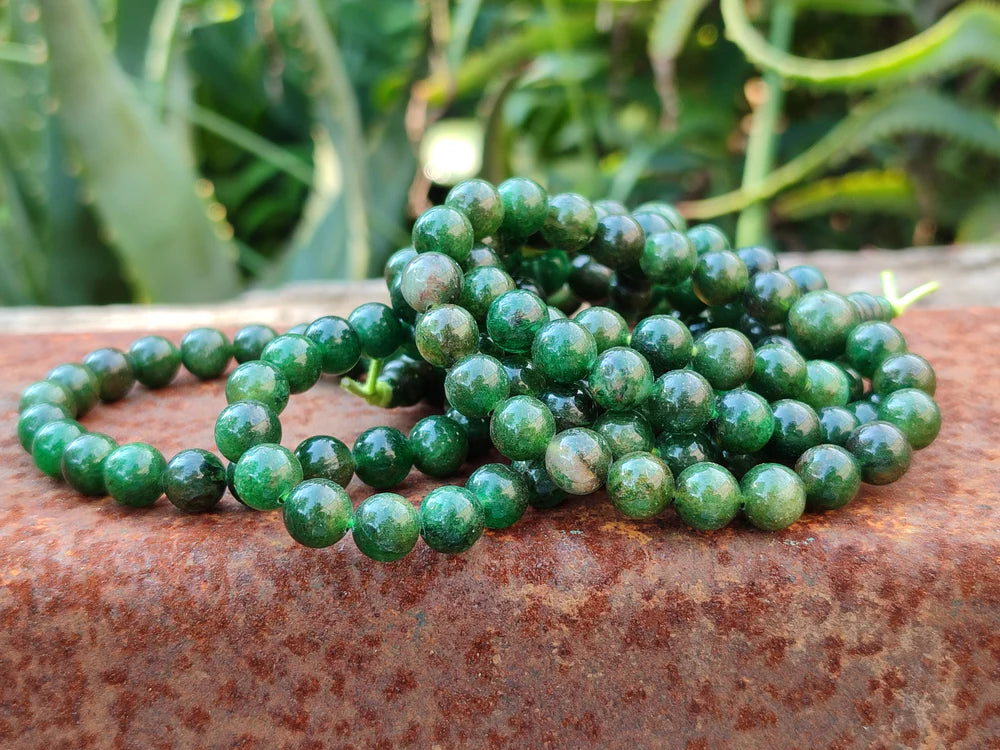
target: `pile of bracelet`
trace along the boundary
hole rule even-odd
[[[398,560],[421,539],[439,553],[459,553],[471,547],[485,530],[509,527],[531,506],[540,510],[605,488],[613,507],[629,518],[649,519],[672,505],[683,522],[700,531],[723,528],[741,514],[758,529],[779,531],[805,512],[838,509],[855,498],[861,483],[891,483],[908,471],[913,451],[931,444],[940,428],[933,369],[888,321],[936,285],[898,297],[890,274],[883,295],[833,293],[816,267],[802,265],[780,271],[775,254],[763,247],[732,248],[723,232],[709,223],[692,227],[667,203],[646,203],[631,212],[615,201],[592,202],[572,192],[550,196],[533,180],[513,177],[497,187],[479,179],[463,182],[415,222],[411,246],[395,252],[384,267],[391,305],[372,302],[357,307],[347,319],[329,315],[280,335],[266,325],[249,325],[229,340],[221,331],[201,327],[184,336],[179,349],[162,336],[143,336],[127,351],[100,348],[78,364],[62,364],[23,391],[17,437],[42,472],[89,496],[109,495],[124,506],[147,507],[163,496],[185,513],[211,510],[227,490],[250,509],[281,511],[288,534],[306,547],[329,547],[350,532],[359,551],[378,561]],[[215,424],[215,442],[227,465],[207,450],[183,450],[168,462],[155,447],[87,431],[78,421],[99,401],[121,400],[136,382],[152,390],[168,386],[182,366],[202,380],[220,378],[236,358],[226,384],[227,404]],[[391,426],[368,429],[349,447],[332,435],[311,436],[291,451],[281,445],[280,415],[291,396],[311,388],[326,373],[372,405],[389,408],[429,401],[444,412],[417,421],[408,436]],[[512,463],[483,464],[461,485],[443,485],[428,493],[418,507],[390,490],[414,468],[430,477],[446,477],[493,448]],[[344,488],[355,475],[378,492],[354,507]]]

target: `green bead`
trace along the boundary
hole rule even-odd
[[[463,212],[447,206],[438,206],[427,210],[417,219],[412,231],[412,244],[418,253],[431,252],[439,252],[449,256],[461,263],[469,254],[473,246],[475,238],[473,227],[469,220]]]
[[[714,415],[715,398],[712,386],[703,376],[692,370],[673,370],[659,377],[654,383],[652,391],[647,401],[647,414],[655,431],[673,433],[694,433],[703,429]]]
[[[638,266],[644,254],[645,236],[642,228],[632,216],[612,214],[598,219],[594,235],[587,252],[597,261],[612,268],[633,268]]]
[[[470,179],[459,183],[450,190],[445,201],[445,205],[462,212],[468,219],[472,227],[475,239],[491,236],[499,229],[504,217],[504,205],[499,192],[493,185],[483,179]]]
[[[794,461],[806,450],[823,442],[823,437],[819,417],[812,407],[800,401],[789,399],[782,399],[771,404],[774,417],[774,432],[770,444],[770,448],[778,458],[788,461]]]
[[[95,373],[83,364],[70,363],[58,366],[49,372],[45,379],[59,383],[67,388],[73,394],[77,415],[81,417],[97,404],[100,391],[100,383]]]
[[[42,404],[60,407],[72,417],[76,415],[76,402],[71,391],[65,386],[55,381],[43,380],[31,384],[21,394],[18,406],[18,413],[23,413],[34,406]]]
[[[806,497],[806,505],[810,511],[832,510],[842,507],[851,501],[857,495],[861,481],[860,471],[857,462],[848,451],[838,445],[822,444],[813,447],[804,452],[795,464],[795,470],[804,485]]]
[[[226,466],[226,478],[227,488],[232,496],[243,506],[248,508],[238,493],[235,486],[235,476],[236,462],[228,462]]]
[[[318,435],[307,438],[296,447],[294,454],[300,464],[305,479],[326,479],[346,488],[354,475],[355,461],[351,451],[345,443],[332,436]]]
[[[801,400],[816,409],[828,406],[844,406],[849,402],[851,386],[848,376],[837,364],[824,360],[809,360],[806,365],[807,373],[807,386],[805,390],[800,396]]]
[[[254,446],[246,451],[237,461],[234,477],[234,486],[243,503],[252,508],[263,511],[277,509],[286,495],[303,480],[303,473],[299,462],[291,452],[282,446],[272,443],[265,443]]]
[[[438,478],[452,475],[460,469],[468,455],[468,438],[464,430],[454,421],[443,415],[431,415],[418,421],[411,430],[408,439],[414,466],[425,475]]]
[[[555,507],[563,503],[567,497],[567,493],[554,482],[546,469],[543,458],[527,461],[516,461],[512,463],[511,468],[520,474],[528,491],[528,504],[535,509],[541,510]]]
[[[689,278],[674,286],[666,287],[665,292],[667,299],[674,309],[685,316],[692,316],[696,315],[705,309],[705,305],[694,293],[691,279]]]
[[[805,357],[834,359],[844,353],[847,338],[849,333],[859,321],[855,309],[845,297],[827,290],[819,290],[806,293],[793,304],[788,314],[787,323],[788,336]]]
[[[166,469],[166,462],[162,454],[153,446],[143,443],[128,443],[115,449],[105,458],[103,466],[103,480],[108,494],[119,504],[136,508],[147,507],[155,503],[163,493],[163,476]]]
[[[361,353],[361,340],[349,322],[339,316],[326,316],[313,321],[306,330],[305,336],[313,341],[321,351],[323,372],[332,375],[339,375],[349,372],[358,363]]]
[[[798,285],[800,292],[804,295],[810,292],[823,290],[827,289],[827,283],[824,275],[816,267],[809,265],[800,265],[786,269],[785,272]]]
[[[483,418],[469,418],[450,407],[444,414],[459,426],[467,436],[469,448],[469,457],[473,458],[485,455],[493,448],[490,436],[490,420]]]
[[[630,339],[629,346],[644,356],[657,377],[671,370],[686,367],[690,362],[693,346],[693,341],[689,329],[682,323],[669,315],[654,315],[644,319],[635,326]]]
[[[84,433],[68,444],[62,456],[61,463],[62,474],[70,486],[85,496],[98,497],[107,494],[103,476],[103,465],[108,455],[118,447],[116,442],[109,436],[99,433]]]
[[[687,235],[699,256],[712,252],[724,251],[731,248],[730,242],[724,232],[717,226],[710,224],[700,224],[688,230]]]
[[[877,418],[897,426],[904,434],[913,449],[921,449],[931,444],[938,435],[941,425],[941,412],[935,401],[924,391],[912,387],[891,392],[877,407]]]
[[[613,270],[599,263],[590,256],[583,254],[578,254],[571,260],[571,269],[568,280],[569,287],[581,298],[589,302],[596,304],[606,299],[610,291],[610,281],[613,274]]]
[[[654,446],[654,437],[652,428],[647,419],[637,411],[616,412],[610,411],[601,415],[593,424],[593,429],[603,437],[611,448],[614,457],[619,458],[624,455],[636,451],[651,451]]]
[[[501,183],[498,188],[504,211],[500,229],[503,234],[513,238],[526,238],[539,231],[544,224],[548,215],[548,197],[546,191],[537,183],[524,177],[513,177]]]
[[[737,254],[727,250],[708,252],[699,257],[691,276],[692,288],[696,296],[704,303],[711,306],[724,305],[741,298],[749,280],[749,276],[746,266]]]
[[[523,516],[528,504],[528,489],[522,476],[511,468],[501,464],[492,463],[481,466],[470,476],[466,483],[466,488],[474,495],[482,509],[486,528],[497,529],[507,528],[515,523]]]
[[[677,231],[677,227],[660,213],[656,212],[643,210],[644,211],[633,211],[631,215],[643,230],[647,238],[655,234],[659,234],[673,231]],[[599,207],[595,202],[595,210]]]
[[[256,360],[240,364],[228,377],[225,391],[227,400],[230,404],[240,401],[255,401],[265,404],[276,414],[280,414],[289,402],[290,390],[287,378],[275,365],[265,361]]]
[[[861,424],[858,419],[848,408],[837,406],[830,406],[816,410],[820,423],[820,434],[821,442],[843,446],[852,432]]]
[[[765,247],[758,245],[742,247],[736,250],[737,255],[743,260],[747,268],[751,278],[760,273],[765,273],[778,270],[779,264],[777,257],[773,251]]]
[[[906,352],[907,348],[905,339],[898,329],[886,322],[879,320],[864,321],[852,328],[846,340],[845,353],[847,360],[862,376],[871,378],[876,368],[888,357],[894,354]]]
[[[461,360],[448,372],[444,383],[445,393],[449,403],[457,410],[468,417],[486,417],[509,396],[510,386],[508,375],[501,362],[493,357],[482,354],[473,354]]]
[[[593,336],[589,331],[577,322],[565,318],[546,323],[539,331],[532,344],[532,364],[549,382],[567,384],[587,378],[597,359],[597,346]]]
[[[808,374],[806,360],[793,348],[779,344],[765,344],[757,348],[754,353],[754,371],[749,387],[770,401],[788,398],[800,398],[808,389]]]
[[[588,383],[595,402],[603,409],[617,411],[630,409],[643,403],[653,390],[653,375],[649,364],[641,354],[627,347],[613,347],[600,354],[590,372]]]
[[[348,320],[360,340],[362,354],[373,359],[383,359],[394,353],[402,343],[404,338],[404,329],[391,308],[381,303],[371,302],[360,305],[349,315]]]
[[[492,267],[503,268],[503,264],[497,252],[492,248],[483,244],[475,244],[469,255],[461,265],[466,274],[477,267]]]
[[[892,355],[884,359],[876,368],[872,378],[872,387],[875,393],[884,397],[895,391],[907,388],[914,388],[924,391],[929,395],[933,396],[936,389],[936,375],[928,361],[918,354],[908,352]]]
[[[439,252],[427,252],[418,255],[407,264],[400,277],[400,292],[410,307],[418,312],[424,312],[436,305],[451,303],[458,300],[463,288],[463,272],[458,263],[449,256]]]
[[[715,463],[701,462],[690,466],[683,470],[677,478],[674,491],[674,505],[680,519],[686,524],[697,530],[709,531],[721,528],[729,524],[736,516],[739,511],[742,500],[739,483],[727,469]]]
[[[202,449],[188,449],[177,454],[168,462],[163,474],[163,491],[169,501],[176,507],[184,512],[193,513],[209,511],[217,505],[227,488],[226,471],[221,462],[216,456]]]
[[[197,328],[186,334],[182,339],[180,349],[182,362],[187,370],[201,380],[209,380],[222,376],[232,357],[232,347],[227,338],[221,331],[213,328]]]
[[[723,450],[735,453],[753,453],[762,449],[772,437],[776,424],[771,408],[763,397],[751,391],[743,390],[736,390],[723,393],[716,399],[716,417],[712,424],[712,433],[714,441]]]
[[[479,346],[479,330],[475,320],[469,312],[455,305],[442,305],[431,310],[422,316],[415,327],[414,337],[417,349],[424,360],[433,365],[448,368],[461,359],[476,352]]]
[[[417,311],[413,309],[403,296],[402,291],[402,274],[389,285],[390,306],[405,332],[408,325],[414,325],[418,316]],[[404,348],[408,343],[409,335],[404,335],[403,342]]]
[[[755,366],[754,349],[749,340],[741,332],[728,328],[716,328],[703,334],[695,341],[691,366],[696,371],[703,375],[714,388],[720,390],[731,390],[747,382],[754,373]]]
[[[616,460],[610,467],[607,480],[607,489],[610,500],[616,509],[626,517],[637,519],[647,519],[656,516],[668,506],[673,496],[674,481],[670,470],[665,462],[649,453],[643,452],[632,452]]]
[[[49,422],[38,429],[35,434],[31,446],[32,457],[37,467],[47,476],[58,479],[62,477],[62,458],[67,446],[86,431],[79,423],[71,419],[60,419]]]
[[[689,467],[701,463],[719,460],[718,451],[708,436],[703,433],[672,433],[664,432],[657,437],[656,444],[656,454],[666,462],[672,473],[676,478]]]
[[[150,389],[157,389],[165,387],[173,381],[181,365],[181,354],[170,341],[161,336],[152,335],[140,338],[130,346],[129,355],[137,382]]]
[[[682,214],[671,204],[661,201],[650,201],[640,205],[635,209],[635,213],[654,213],[665,219],[671,227],[679,231],[687,231],[687,223]]]
[[[857,401],[863,398],[866,386],[865,381],[858,371],[843,361],[839,361],[838,365],[844,372],[847,375],[850,386],[849,397],[849,401]]]
[[[491,303],[486,316],[486,326],[490,337],[496,345],[505,351],[515,353],[529,352],[536,335],[548,320],[548,309],[544,302],[534,293],[524,290],[512,290],[499,296]]]
[[[215,423],[214,436],[217,447],[224,457],[231,461],[236,461],[251,447],[266,443],[276,443],[281,440],[282,430],[277,414],[267,405],[258,401],[246,400],[232,403],[223,409]]]
[[[515,289],[515,282],[508,273],[501,268],[490,266],[481,266],[468,272],[461,284],[461,293],[459,299],[459,305],[471,313],[478,323],[485,323],[488,312],[494,300],[502,295]]]
[[[125,397],[131,390],[135,383],[135,377],[129,357],[123,352],[114,348],[101,348],[87,355],[84,360],[84,364],[97,376],[99,383],[99,398],[105,402],[115,402]]]
[[[538,397],[549,410],[554,418],[557,432],[574,427],[592,426],[598,415],[599,411],[588,390],[574,385],[567,386],[554,386],[539,393]]]
[[[368,429],[359,435],[354,444],[352,452],[355,463],[355,471],[359,479],[375,489],[385,489],[395,486],[404,480],[412,467],[412,452],[407,438],[397,429],[385,426],[379,426]]]
[[[674,286],[690,278],[698,261],[698,257],[695,247],[688,236],[683,233],[675,231],[666,231],[649,235],[646,239],[639,263],[642,271],[653,282],[667,286]]]
[[[779,464],[761,464],[748,471],[741,481],[740,486],[743,497],[745,515],[751,524],[762,530],[775,531],[787,528],[800,518],[805,508],[806,494],[803,482],[795,472],[788,468]]]
[[[262,324],[252,324],[242,328],[234,335],[232,343],[234,359],[240,364],[260,359],[261,354],[265,346],[278,335],[272,327]]]
[[[368,557],[379,562],[392,562],[400,559],[412,550],[420,536],[420,516],[412,504],[402,496],[392,493],[379,493],[364,500],[355,510],[352,530],[354,542],[360,551]]]
[[[610,215],[624,215],[629,213],[627,207],[618,201],[610,199],[603,199],[592,202],[599,218]]]
[[[554,437],[556,430],[556,422],[549,408],[538,399],[528,396],[516,396],[505,401],[497,407],[490,422],[490,436],[499,453],[512,460],[528,460],[542,457],[550,440]]]
[[[629,326],[621,314],[611,308],[599,306],[593,306],[584,309],[575,314],[573,320],[588,330],[595,339],[598,353],[603,352],[609,348],[627,346],[629,338]]]
[[[599,433],[586,428],[572,428],[556,435],[549,443],[545,452],[545,468],[552,479],[558,486],[569,494],[580,495],[588,494],[599,489],[604,485],[613,456],[611,448]]]
[[[848,438],[845,447],[854,456],[860,468],[862,481],[876,485],[887,484],[897,480],[909,469],[912,456],[912,449],[903,432],[890,422],[876,421],[859,426]]]
[[[426,495],[421,503],[420,512],[421,535],[427,545],[435,551],[448,554],[455,554],[463,552],[470,548],[481,536],[485,527],[485,518],[483,510],[473,493],[463,487],[445,485],[435,489]]]
[[[282,503],[282,519],[288,533],[298,543],[311,548],[323,548],[331,546],[343,538],[351,527],[353,512],[351,499],[341,486],[327,479],[317,478],[303,481],[287,493]]]
[[[591,202],[577,193],[562,193],[549,197],[547,215],[541,230],[542,237],[549,245],[570,252],[582,249],[589,243],[596,233],[598,222],[596,212]]]
[[[868,400],[863,399],[848,404],[845,408],[853,414],[857,419],[859,425],[878,420],[878,410],[877,406]]]
[[[72,419],[72,413],[62,406],[48,403],[38,403],[26,409],[20,414],[17,425],[17,432],[19,443],[26,452],[31,453],[34,440],[38,432],[46,425],[55,421]],[[75,410],[75,402],[72,403]]]
[[[800,295],[799,288],[788,275],[776,270],[768,270],[751,275],[743,294],[743,306],[748,314],[768,325],[784,323],[791,308]]]
[[[384,267],[383,274],[387,287],[392,285],[392,283],[399,275],[408,263],[419,254],[412,246],[407,246],[392,253],[387,260]]]
[[[322,350],[312,339],[300,334],[282,334],[266,345],[261,355],[261,360],[270,363],[279,369],[288,381],[290,393],[295,394],[304,392],[316,384],[322,374],[323,364]]]
[[[558,248],[551,248],[534,260],[530,267],[532,274],[547,294],[554,294],[563,288],[568,281],[572,266],[569,255],[566,251]]]

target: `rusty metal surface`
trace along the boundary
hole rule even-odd
[[[277,516],[246,511],[228,496],[215,514],[185,517],[163,501],[145,511],[118,509],[111,500],[85,500],[36,472],[11,435],[18,389],[60,361],[77,359],[99,345],[127,345],[128,333],[0,338],[0,747],[609,747],[987,747],[1000,745],[1000,411],[1000,310],[910,313],[900,324],[913,347],[936,366],[945,425],[937,443],[916,455],[912,471],[893,486],[864,489],[860,499],[841,512],[810,517],[778,535],[758,533],[742,524],[712,535],[685,531],[670,511],[651,523],[623,522],[599,496],[571,501],[555,511],[529,512],[515,528],[487,535],[463,557],[441,557],[419,544],[412,556],[392,566],[368,561],[346,539],[331,549],[310,552],[289,540]],[[211,425],[224,400],[221,385],[186,381],[164,393],[137,392],[119,405],[101,407],[84,422],[121,440],[148,439],[168,454],[185,446],[212,447]],[[294,400],[286,413],[286,446],[314,432],[331,432],[349,441],[367,426],[387,421],[405,428],[422,413],[418,408],[387,413],[365,407],[327,383]],[[402,489],[416,500],[429,485],[414,472]]]

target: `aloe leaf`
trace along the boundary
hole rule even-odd
[[[0,305],[26,304],[39,301],[40,293],[40,281],[43,271],[40,263],[42,256],[38,253],[39,239],[23,200],[15,176],[8,166],[2,149],[0,149]]]
[[[839,211],[859,211],[912,217],[918,215],[920,208],[914,185],[907,174],[901,170],[867,170],[821,179],[783,194],[773,205],[775,213],[782,219],[797,220],[826,215]]]

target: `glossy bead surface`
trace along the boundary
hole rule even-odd
[[[607,307],[593,306],[584,309],[574,315],[573,320],[588,330],[595,339],[598,354],[613,347],[622,347],[628,345],[629,335],[629,326],[619,312]]]
[[[687,327],[673,317],[666,315],[653,315],[645,318],[636,325],[632,333],[629,345],[645,357],[653,370],[654,375],[658,377],[668,371],[685,367],[690,362],[693,346],[693,339]]]
[[[787,318],[787,335],[796,345],[802,355],[807,358],[835,358],[843,354],[849,332],[859,321],[855,310],[845,297],[827,290],[817,290],[805,294],[792,305]]]
[[[711,425],[711,432],[714,440],[721,449],[735,453],[753,453],[762,449],[769,441],[775,428],[775,420],[768,402],[761,396],[749,390],[736,390],[723,393],[716,398],[716,415]]]
[[[522,477],[528,490],[528,504],[535,509],[542,510],[555,507],[563,503],[567,497],[567,493],[554,482],[545,467],[544,459],[535,459],[528,461],[516,461],[512,463],[511,468],[518,472]]]
[[[464,271],[467,273],[479,267],[492,267],[503,268],[503,263],[496,251],[492,248],[480,243],[474,245],[472,250],[469,255],[461,265]]]
[[[765,247],[757,245],[738,248],[735,252],[745,264],[751,277],[757,274],[778,270],[779,265],[777,257],[773,251]]]
[[[62,471],[61,466],[63,454],[69,444],[86,431],[77,421],[70,419],[60,419],[49,422],[38,429],[34,436],[31,450],[33,459],[38,469],[48,476],[57,479],[62,477]]]
[[[770,401],[786,398],[799,398],[808,387],[808,374],[806,362],[800,354],[792,348],[778,344],[768,344],[757,347],[754,353],[754,373],[750,380],[750,387]]]
[[[823,439],[819,417],[813,408],[801,401],[790,399],[782,399],[772,404],[774,419],[774,432],[768,448],[779,458],[788,461],[794,461],[806,450],[820,443]]]
[[[555,421],[557,432],[574,427],[591,426],[598,416],[599,410],[589,392],[588,388],[571,385],[562,386],[558,385],[546,389],[537,394],[538,399],[544,403],[551,413]]]
[[[466,487],[476,498],[483,512],[485,527],[493,529],[502,529],[511,526],[523,516],[528,504],[528,489],[522,476],[511,468],[501,464],[491,463],[479,467],[467,480]]]
[[[804,392],[800,395],[800,399],[815,409],[831,406],[844,406],[849,402],[851,386],[850,381],[843,369],[832,362],[824,360],[811,360],[806,363],[807,377],[807,386]]]
[[[358,363],[361,353],[361,341],[358,335],[348,321],[338,316],[324,316],[312,322],[306,330],[304,335],[315,343],[321,351],[323,372],[332,375],[340,375],[348,372]]]
[[[699,257],[691,277],[693,291],[702,302],[709,306],[723,305],[738,300],[743,294],[749,279],[747,268],[741,259],[733,252],[725,250],[706,253]]]
[[[873,402],[864,399],[849,403],[846,407],[857,419],[859,424],[863,424],[874,421],[878,419],[878,408]]]
[[[730,243],[724,232],[716,226],[711,224],[700,224],[688,229],[687,234],[699,256],[712,252],[722,251],[730,249]]]
[[[83,434],[68,444],[62,456],[61,463],[62,474],[70,486],[84,496],[98,497],[107,494],[103,476],[103,465],[108,455],[118,447],[116,442],[108,435],[92,432]]]
[[[537,333],[548,320],[547,305],[535,294],[525,290],[512,290],[496,298],[491,304],[487,312],[486,325],[490,337],[496,345],[505,351],[513,353],[522,353],[529,352]]]
[[[804,484],[797,474],[788,468],[779,464],[760,464],[746,473],[740,483],[740,487],[743,498],[745,514],[750,523],[761,530],[776,531],[788,527],[800,518],[805,509],[806,497]]]
[[[381,303],[370,302],[361,305],[349,314],[348,320],[361,342],[361,351],[365,356],[376,359],[385,358],[395,352],[403,341],[404,330],[391,308]]]
[[[446,396],[452,407],[468,417],[487,417],[497,406],[508,398],[510,389],[509,379],[505,368],[497,358],[482,354],[473,354],[461,360],[448,372],[444,382]]]
[[[359,435],[354,444],[352,451],[355,463],[355,472],[360,480],[377,489],[385,489],[396,485],[404,480],[412,467],[412,453],[407,438],[397,429],[385,426],[369,428]]]
[[[391,562],[401,559],[413,549],[420,535],[420,517],[415,507],[407,500],[401,496],[393,493],[379,493],[366,499],[355,509],[352,531],[353,540],[360,551],[368,557],[379,562]]]
[[[605,410],[619,411],[633,408],[644,402],[651,392],[653,385],[653,375],[649,364],[641,354],[627,347],[613,347],[600,354],[590,372],[588,382],[591,394],[597,404]]]
[[[42,380],[31,384],[22,391],[18,405],[19,415],[36,405],[43,404],[61,407],[71,417],[76,414],[76,402],[71,391],[65,386],[55,381],[47,380]]]
[[[287,493],[282,504],[282,517],[285,528],[293,539],[302,545],[313,548],[324,548],[333,545],[345,536],[351,525],[353,513],[351,499],[343,488],[334,482],[320,478],[304,480]]]
[[[270,326],[263,324],[252,324],[242,328],[234,335],[232,343],[233,355],[237,363],[241,364],[246,362],[258,360],[265,346],[277,336],[277,332]]]
[[[798,286],[803,295],[813,291],[823,290],[827,289],[827,283],[825,277],[820,270],[813,266],[809,265],[800,265],[786,269],[785,272]]]
[[[485,519],[483,511],[473,493],[463,487],[445,485],[434,489],[425,496],[420,506],[421,535],[427,545],[435,551],[447,554],[455,554],[463,552],[470,548],[481,536],[485,527]]]
[[[387,286],[391,286],[394,280],[398,277],[409,261],[419,253],[411,246],[406,246],[393,252],[386,261],[383,270],[383,276]]]
[[[180,353],[172,342],[161,336],[152,335],[140,338],[133,343],[129,350],[129,356],[136,379],[141,384],[150,389],[158,389],[169,385],[175,377],[181,365]]]
[[[528,396],[515,396],[500,404],[495,411],[490,422],[490,436],[497,450],[503,455],[512,460],[526,460],[538,458],[544,455],[546,448],[556,432],[556,422],[549,408],[538,399]]]
[[[702,462],[690,466],[682,471],[676,479],[674,494],[674,506],[681,520],[694,529],[707,531],[721,528],[729,524],[736,516],[739,511],[742,498],[739,484],[729,471],[720,465],[709,462]]]
[[[345,443],[333,436],[317,435],[305,439],[296,447],[294,454],[302,469],[304,479],[327,479],[343,487],[347,486],[353,477],[355,469],[355,462],[350,449]]]
[[[87,367],[97,376],[99,383],[99,396],[100,400],[108,403],[117,401],[128,395],[135,383],[135,377],[129,357],[123,351],[113,348],[101,348],[85,356],[83,364]]]
[[[134,508],[147,507],[155,503],[163,493],[163,477],[166,467],[166,462],[162,454],[153,446],[143,443],[128,443],[115,449],[105,458],[103,466],[103,480],[108,494],[119,504]]]
[[[426,252],[418,255],[411,260],[401,274],[400,288],[403,297],[410,306],[418,312],[425,312],[434,305],[451,303],[457,301],[463,289],[463,272],[458,263],[451,257],[439,252]]]
[[[720,390],[730,390],[739,386],[748,381],[754,373],[755,363],[753,346],[743,334],[731,328],[716,328],[703,334],[695,341],[691,365],[693,369],[703,375],[714,388]]]
[[[580,298],[592,303],[597,303],[607,298],[610,290],[610,281],[613,274],[612,269],[599,263],[589,255],[583,254],[578,254],[572,258],[568,282],[571,288]]]
[[[98,400],[100,391],[100,384],[96,375],[86,365],[72,363],[57,366],[48,373],[45,379],[60,383],[67,388],[73,395],[77,415],[82,416],[95,406]]]
[[[844,447],[854,456],[859,466],[863,482],[876,485],[887,484],[897,480],[908,470],[912,457],[912,449],[905,436],[899,428],[887,422],[876,421],[859,426],[848,438]]]
[[[445,199],[445,205],[460,211],[466,216],[472,227],[474,236],[477,240],[494,234],[501,226],[504,216],[504,205],[498,190],[490,183],[481,179],[468,179],[453,186]]]
[[[432,309],[421,317],[416,326],[414,336],[417,348],[421,356],[432,365],[449,368],[459,360],[476,352],[479,345],[479,330],[476,321],[468,311],[455,305],[442,305]]]
[[[265,404],[276,414],[280,414],[288,403],[290,392],[288,381],[283,372],[267,361],[255,360],[239,365],[228,377],[225,391],[227,402],[231,404],[240,401],[255,401]]]
[[[800,296],[799,288],[788,275],[776,270],[768,270],[752,275],[744,291],[743,300],[744,307],[750,315],[766,324],[771,325],[784,322],[793,304]]]
[[[674,286],[689,278],[693,273],[698,257],[695,247],[687,235],[676,231],[668,231],[650,235],[646,239],[639,263],[641,270],[651,281],[668,286]]]
[[[185,335],[181,342],[180,350],[182,362],[186,369],[201,380],[210,380],[218,377],[224,372],[232,357],[232,347],[226,336],[219,330],[212,328],[196,328]]]
[[[515,289],[515,282],[508,273],[501,268],[489,266],[483,266],[469,271],[465,276],[459,298],[459,305],[469,311],[478,323],[485,323],[489,309],[494,300],[500,296]]]
[[[589,200],[576,193],[562,193],[549,197],[546,220],[541,228],[542,237],[549,245],[570,252],[582,249],[589,243],[596,233],[598,221],[596,212]]]
[[[614,268],[630,268],[638,266],[645,248],[645,235],[640,225],[629,215],[611,214],[597,220],[596,229],[587,251],[599,263]]]
[[[464,463],[468,455],[468,438],[465,432],[457,423],[443,415],[432,415],[419,420],[411,429],[408,439],[414,466],[425,475],[433,477],[445,477],[454,474]]]
[[[483,418],[469,418],[451,407],[445,412],[445,416],[455,422],[465,433],[469,443],[469,457],[474,458],[487,454],[493,447],[490,435],[490,420]]]
[[[188,449],[177,454],[168,462],[163,474],[163,490],[169,501],[176,507],[184,512],[193,513],[209,511],[217,505],[227,488],[226,471],[222,464],[216,456],[202,449]]]
[[[689,467],[702,462],[711,462],[719,460],[718,450],[708,436],[703,433],[673,433],[663,432],[656,438],[656,452],[667,464],[675,478]]]
[[[927,360],[918,354],[908,352],[892,355],[883,360],[876,368],[872,378],[872,387],[875,393],[883,397],[895,391],[907,388],[915,388],[923,391],[932,396],[936,389],[936,374]]]
[[[591,333],[580,324],[568,319],[559,319],[547,323],[539,330],[531,346],[532,364],[549,382],[567,384],[586,378],[594,365],[597,357],[597,345]]]
[[[804,452],[795,464],[795,470],[803,483],[806,495],[806,507],[812,511],[832,510],[843,507],[857,495],[861,481],[860,471],[856,461],[848,451],[840,446],[829,444],[822,444],[813,447]]]
[[[607,490],[609,498],[616,509],[626,517],[637,519],[647,519],[656,516],[668,506],[673,496],[673,477],[666,463],[648,452],[632,452],[613,462],[609,470],[607,480]]]
[[[817,412],[820,422],[821,442],[843,446],[852,432],[858,427],[860,423],[857,417],[845,407],[833,406],[820,408]]]
[[[60,405],[45,403],[38,403],[27,408],[20,414],[17,425],[17,434],[19,442],[23,449],[30,454],[35,437],[44,426],[55,421],[72,419],[72,414],[67,409]],[[75,402],[72,403],[75,410]]]
[[[264,511],[277,509],[281,504],[283,497],[304,480],[300,463],[289,450],[280,445],[272,443],[264,443],[252,447],[243,454],[237,462],[234,474],[234,485],[242,502],[253,509]]]
[[[684,217],[676,207],[664,201],[648,201],[636,207],[634,213],[653,213],[666,220],[671,227],[679,231],[687,231],[687,223]]]
[[[415,222],[412,232],[412,244],[417,253],[432,252],[440,252],[461,263],[469,254],[473,246],[475,237],[472,225],[464,213],[448,206],[438,206],[427,210]]]
[[[513,177],[501,183],[498,188],[504,210],[501,225],[502,233],[513,238],[526,238],[540,230],[548,217],[548,197],[546,191],[537,183],[527,178]]]
[[[573,428],[557,434],[549,443],[545,451],[545,468],[555,484],[569,494],[580,495],[588,494],[599,489],[604,485],[613,456],[610,446],[597,432],[586,428]]]
[[[295,394],[305,392],[317,383],[322,373],[323,358],[321,349],[314,341],[301,334],[282,334],[266,345],[261,356],[261,360],[270,363],[280,370],[287,380],[290,393]]]
[[[625,454],[637,451],[651,451],[654,446],[654,437],[652,428],[644,415],[635,410],[618,412],[608,411],[601,415],[593,424],[593,429],[605,439],[610,447],[615,458],[619,458]]]
[[[231,461],[236,461],[250,448],[261,443],[277,443],[281,441],[282,430],[278,415],[263,402],[247,400],[232,403],[223,409],[215,423],[214,436],[217,447],[224,457]]]
[[[674,370],[666,373],[656,380],[647,402],[647,413],[653,427],[657,432],[678,433],[695,433],[703,429],[714,415],[715,397],[711,384],[703,376],[692,370]]]
[[[939,407],[926,392],[913,388],[907,388],[894,391],[881,401],[877,408],[877,418],[895,425],[903,432],[912,448],[921,449],[931,444],[938,435],[941,425],[941,415]]]
[[[850,330],[845,345],[845,354],[848,361],[862,376],[870,378],[876,369],[887,357],[907,350],[905,339],[898,329],[886,322],[880,320],[864,321]]]

